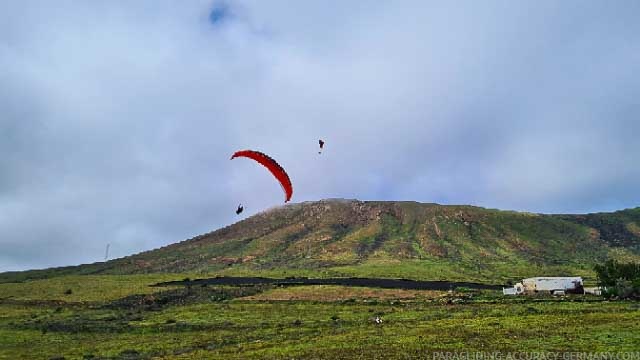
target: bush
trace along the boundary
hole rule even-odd
[[[140,359],[141,355],[137,350],[131,349],[125,349],[127,350],[123,350],[120,354],[120,359],[125,359],[129,360]]]
[[[631,298],[640,298],[640,264],[634,263],[620,263],[614,260],[609,260],[602,264],[597,264],[594,268],[597,275],[599,284],[603,289],[603,296],[610,298],[630,299]]]
[[[624,299],[633,297],[634,295],[635,290],[631,281],[624,279],[617,279],[615,288],[617,289],[618,295],[619,297]]]

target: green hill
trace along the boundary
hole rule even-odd
[[[436,280],[457,280],[502,283],[528,276],[559,275],[581,275],[593,280],[592,265],[608,258],[630,261],[640,261],[640,208],[604,213],[581,215],[548,215],[496,210],[470,206],[449,206],[411,202],[387,202],[332,199],[287,205],[264,212],[218,230],[162,248],[107,262],[52,269],[0,274],[0,282],[74,274],[188,273],[197,276],[216,275],[307,276],[312,277],[343,276],[391,277]]]

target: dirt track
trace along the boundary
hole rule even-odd
[[[494,285],[465,282],[429,281],[418,281],[402,279],[353,278],[330,278],[320,279],[298,278],[288,278],[282,279],[255,277],[217,277],[211,278],[165,282],[156,284],[152,286],[172,286],[179,285],[186,286],[209,285],[219,285],[242,286],[267,284],[287,286],[312,285],[335,285],[384,288],[403,289],[432,290],[448,290],[462,287],[474,289],[483,289],[498,290],[502,289],[503,285]]]

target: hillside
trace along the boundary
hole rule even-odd
[[[592,278],[592,265],[609,257],[640,262],[640,208],[608,213],[580,215],[547,215],[494,210],[470,206],[449,206],[411,202],[382,202],[333,199],[287,205],[261,213],[219,230],[158,249],[102,263],[19,273],[0,274],[0,281],[78,274],[187,273],[199,275],[241,275],[326,277],[331,276],[360,276],[406,278],[426,280],[456,280],[501,283],[526,276],[545,275],[580,275]]]

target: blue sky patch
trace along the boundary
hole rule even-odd
[[[212,24],[216,25],[224,21],[230,16],[230,12],[228,7],[227,4],[222,3],[224,4],[219,4],[215,6],[212,10],[209,15],[209,19]]]

